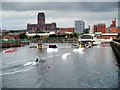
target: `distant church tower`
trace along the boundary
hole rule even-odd
[[[38,29],[43,30],[41,31],[45,30],[45,14],[43,13],[38,13],[37,18]]]

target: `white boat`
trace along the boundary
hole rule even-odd
[[[79,49],[74,49],[73,52],[77,52],[84,53],[84,48],[77,48]]]
[[[84,53],[85,48],[81,47],[81,46],[80,44],[79,48],[74,49],[73,52]]]
[[[49,48],[47,48],[47,52],[58,52],[58,49],[56,45],[49,45]]]

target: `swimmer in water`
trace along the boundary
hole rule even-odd
[[[38,62],[38,58],[36,58],[36,62]]]

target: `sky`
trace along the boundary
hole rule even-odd
[[[102,2],[99,0],[95,1],[97,2],[92,2],[92,0],[84,1],[84,2],[76,0],[73,3],[72,0],[67,0],[63,2],[63,0],[60,1],[62,2],[55,2],[55,0],[44,0],[44,3],[43,0],[39,0],[39,3],[38,0],[31,1],[31,2],[27,0],[21,0],[21,2],[17,2],[17,0],[4,0],[4,2],[0,3],[1,5],[0,6],[2,6],[0,12],[1,12],[0,17],[0,21],[2,21],[0,24],[1,29],[12,30],[26,29],[26,27],[27,23],[36,24],[37,22],[37,16],[38,12],[44,12],[45,14],[46,19],[46,23],[56,22],[57,26],[57,27],[62,28],[74,27],[74,21],[77,20],[82,20],[86,23],[85,24],[86,29],[89,25],[91,26],[95,24],[102,23],[106,23],[107,27],[110,26],[111,23],[114,18],[116,18],[118,22],[118,0],[109,0],[109,3],[108,0]],[[51,2],[46,2],[49,1]],[[67,2],[70,1],[72,2]]]

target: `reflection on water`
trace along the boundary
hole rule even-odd
[[[57,43],[58,48],[58,52],[52,52],[48,53],[46,48],[44,49],[29,48],[29,46],[28,46],[17,48],[18,51],[12,53],[8,53],[2,54],[3,58],[1,64],[2,62],[2,66],[1,70],[3,71],[0,76],[2,76],[2,81],[3,87],[12,88],[115,88],[119,86],[118,83],[119,85],[118,79],[119,79],[118,75],[119,71],[118,67],[116,64],[116,58],[110,46],[104,47],[97,47],[89,48],[85,49],[84,53],[81,54],[76,52],[73,52],[73,48],[71,48],[72,44],[66,43],[68,44],[61,43]],[[39,64],[35,64],[35,58],[36,56],[41,57],[46,62],[40,62]],[[47,43],[46,46],[47,48]]]

